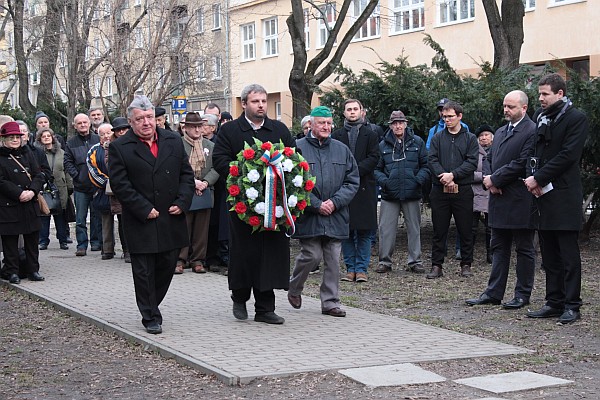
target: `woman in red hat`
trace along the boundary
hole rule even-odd
[[[38,241],[41,225],[40,218],[41,214],[37,200],[37,196],[46,181],[35,156],[28,146],[21,147],[22,137],[19,126],[16,122],[6,122],[0,129],[0,235],[2,240],[4,257],[4,267],[1,272],[1,277],[14,284],[20,283],[20,272],[31,280],[36,281],[43,281],[44,277],[39,274],[39,257]],[[26,267],[19,272],[19,256],[18,243],[19,235],[23,235],[26,260]]]

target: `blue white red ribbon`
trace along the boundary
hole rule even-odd
[[[287,196],[286,192],[283,168],[281,164],[284,160],[283,154],[276,150],[271,154],[270,150],[266,150],[260,159],[266,164],[265,173],[265,216],[263,225],[265,229],[273,230],[277,228],[276,219],[276,203],[278,179],[281,181],[283,210],[291,229],[289,236],[293,235],[295,231],[295,225],[287,203]]]

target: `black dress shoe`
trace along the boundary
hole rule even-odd
[[[153,322],[146,326],[146,331],[151,334],[160,334],[162,333],[162,329],[161,325],[156,322]]]
[[[39,250],[47,250],[48,246],[48,244],[40,244],[39,246]]]
[[[502,304],[502,308],[507,309],[519,309],[529,304],[529,301],[522,298],[515,297],[510,301]]]
[[[16,274],[12,274],[8,277],[8,281],[12,284],[20,284],[21,281],[18,275]]]
[[[69,248],[67,243],[65,242],[61,243],[60,244],[60,249],[64,250],[68,250]]]
[[[563,325],[572,323],[581,318],[581,315],[579,311],[568,309],[569,310],[565,310],[563,314],[559,317],[558,322],[559,324],[563,324]]]
[[[346,316],[346,312],[340,308],[338,307],[333,308],[328,310],[322,310],[322,314],[337,317],[344,317]]]
[[[241,320],[246,320],[248,317],[248,315],[245,303],[239,303],[234,301],[233,304],[233,314],[236,319]]]
[[[302,299],[301,295],[296,296],[289,293],[288,293],[287,297],[289,302],[292,306],[292,307],[296,309],[300,309],[302,304]]]
[[[544,305],[542,308],[537,311],[528,311],[526,315],[531,318],[545,318],[558,317],[562,315],[563,314],[563,310],[550,307],[551,306]]]
[[[66,243],[68,244],[72,244],[73,242],[72,238],[68,237],[67,236]]]
[[[257,322],[263,322],[269,324],[283,324],[285,321],[285,319],[279,316],[273,312],[268,312],[264,313],[256,314],[254,320]]]
[[[102,253],[101,259],[104,260],[109,260],[114,258],[114,253],[104,253],[103,255]]]
[[[91,251],[100,251],[103,249],[100,247],[96,246],[92,246],[91,249]]]
[[[502,302],[501,301],[497,299],[491,297],[485,293],[482,293],[479,298],[468,299],[464,301],[469,305],[471,306],[478,305],[484,305],[489,304],[494,305],[498,305]]]
[[[28,279],[32,281],[43,281],[46,279],[38,272],[33,272],[28,275]]]

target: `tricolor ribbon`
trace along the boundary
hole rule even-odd
[[[286,192],[283,168],[281,164],[284,160],[283,154],[276,150],[271,155],[270,150],[266,150],[260,159],[266,164],[265,177],[265,209],[264,228],[271,230],[276,229],[276,206],[277,184],[278,178],[281,182],[283,209],[291,229],[289,236],[293,235],[295,231],[295,225],[287,203],[287,196]]]

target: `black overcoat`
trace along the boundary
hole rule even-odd
[[[354,157],[358,165],[360,180],[360,186],[357,193],[349,205],[350,215],[350,230],[373,230],[377,228],[377,196],[376,187],[377,185],[374,173],[380,158],[379,141],[379,136],[364,124],[359,130],[354,153]],[[331,137],[342,142],[349,147],[349,140],[346,128],[342,128],[333,132]]]
[[[229,211],[229,218],[230,235],[229,239],[230,259],[228,278],[230,290],[252,287],[260,291],[289,288],[290,251],[289,246],[289,239],[283,231],[252,232],[251,226],[240,220],[234,211]],[[269,141],[276,144],[281,140],[285,146],[295,147],[295,141],[286,126],[278,121],[265,118],[263,126],[255,132],[243,115],[237,119],[221,126],[213,154],[213,164],[222,179],[227,179],[229,172],[229,162],[236,160],[237,155],[244,147],[244,142],[253,145],[255,137],[263,142]]]
[[[141,141],[130,129],[127,133],[109,145],[109,168],[110,184],[113,192],[122,205],[123,227],[130,253],[159,253],[188,246],[189,242],[185,214],[172,215],[167,211],[171,205],[178,205],[184,212],[188,211],[195,188],[193,174],[180,135],[157,127],[158,149],[158,156],[154,158],[147,144]],[[146,219],[153,207],[160,213],[157,219]]]
[[[533,197],[528,191],[524,184],[523,180],[526,176],[526,164],[533,153],[536,134],[536,128],[534,122],[526,115],[512,132],[508,133],[508,124],[498,129],[495,134],[493,142],[484,164],[484,175],[491,175],[492,184],[502,190],[502,194],[489,194],[488,220],[490,227],[504,229],[534,229],[532,215],[532,203]]]
[[[37,161],[36,156],[28,146],[15,149],[10,149],[6,147],[0,147],[0,235],[9,235],[28,234],[41,230],[40,218],[41,214],[36,196],[26,203],[20,202],[19,197],[24,190],[31,190],[38,194],[45,182],[45,177]],[[31,175],[31,180],[19,165],[10,157],[12,154]]]
[[[577,231],[581,230],[583,221],[583,191],[579,164],[583,149],[589,130],[588,120],[584,113],[570,106],[562,116],[547,127],[545,136],[537,135],[537,140],[535,148],[535,156],[539,158],[539,166],[534,175],[536,181],[540,186],[545,186],[551,182],[554,189],[541,196],[535,200],[539,213],[539,230],[564,230]],[[537,116],[541,113],[541,109],[536,112],[533,119],[537,122]]]

